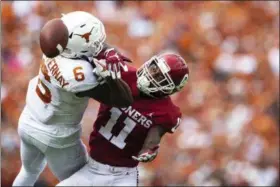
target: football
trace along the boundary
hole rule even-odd
[[[40,47],[42,51],[45,55],[46,56],[50,58],[53,58],[61,54],[66,47],[68,42],[68,30],[67,28],[61,19],[57,18],[49,21],[45,24],[41,30],[40,35]]]

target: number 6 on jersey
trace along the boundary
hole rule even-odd
[[[73,71],[75,78],[76,81],[83,81],[85,78],[84,74],[80,71],[80,70],[84,69],[80,66],[75,68],[74,67]]]

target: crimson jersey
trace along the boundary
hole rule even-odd
[[[90,136],[90,154],[93,159],[101,163],[113,166],[126,167],[134,167],[138,165],[138,161],[133,160],[131,156],[137,156],[141,149],[147,136],[149,129],[157,125],[164,127],[167,131],[171,133],[175,131],[179,124],[181,115],[180,110],[177,106],[174,105],[169,97],[158,99],[151,98],[140,96],[137,86],[136,79],[137,81],[136,68],[129,67],[129,71],[122,74],[122,78],[129,86],[132,92],[134,99],[134,103],[130,106],[126,108],[118,108],[112,107],[102,104],[100,106],[97,118],[94,124],[94,129]]]

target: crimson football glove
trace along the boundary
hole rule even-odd
[[[153,161],[156,157],[158,153],[159,145],[157,145],[157,146],[142,153],[136,157],[137,156],[132,156],[133,159],[140,162],[149,162]]]
[[[124,71],[128,71],[127,64],[126,66],[125,62],[132,62],[130,59],[124,56],[116,50],[113,48],[108,48],[110,49],[106,49],[103,53],[102,51],[97,57],[97,59],[105,59],[106,61],[106,69],[110,72],[110,76],[114,79],[118,79],[121,78],[121,67]]]

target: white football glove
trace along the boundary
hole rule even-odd
[[[149,162],[153,161],[156,157],[158,153],[158,151],[159,145],[157,146],[152,149],[147,150],[146,152],[142,153],[136,157],[137,156],[132,156],[133,159],[140,162]]]
[[[97,76],[97,80],[100,82],[104,82],[104,79],[109,76],[110,76],[110,72],[107,70],[106,66],[106,62],[105,60],[101,60],[93,59],[93,61],[96,66],[93,71],[93,73]]]

